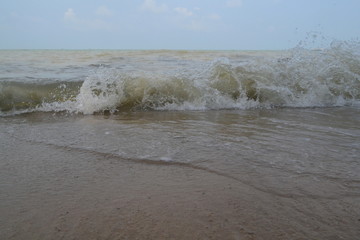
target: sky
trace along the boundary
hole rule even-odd
[[[0,49],[153,49],[226,50],[276,50],[292,48],[304,42],[317,44],[321,45],[333,40],[358,40],[360,36],[360,0],[166,0],[33,0],[1,0],[0,9]]]

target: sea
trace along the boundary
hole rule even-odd
[[[308,194],[307,186],[299,192],[293,189],[280,190],[276,182],[291,176],[310,181],[319,178],[336,179],[336,184],[342,187],[336,191],[326,188],[320,191],[327,195],[348,194],[360,194],[360,46],[357,42],[333,42],[329,48],[312,50],[297,47],[286,51],[207,51],[127,50],[0,50],[0,117],[1,131],[18,138],[74,148],[89,149],[103,153],[115,154],[129,159],[198,165],[237,178],[247,178],[254,173],[260,187],[284,193]],[[262,171],[274,171],[275,183],[264,179]]]
[[[161,165],[195,169],[238,181],[262,192],[281,198],[339,199],[348,198],[358,201],[360,197],[360,43],[352,41],[334,41],[327,47],[320,49],[309,49],[301,47],[279,51],[234,51],[138,50],[0,50],[0,136],[4,139],[11,139],[18,144],[41,144],[51,147],[97,154],[104,157],[116,157],[130,162]],[[6,156],[7,147],[3,143],[0,147],[1,156]],[[352,230],[358,232],[355,221]]]

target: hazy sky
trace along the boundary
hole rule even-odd
[[[103,49],[239,49],[243,50],[254,49],[287,49],[295,46],[300,42],[317,35],[317,42],[331,39],[346,40],[360,37],[360,0],[166,0],[1,0],[0,9],[0,49],[18,48],[43,49]]]

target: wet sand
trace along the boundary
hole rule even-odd
[[[336,198],[324,198],[274,195],[215,172],[185,164],[160,164],[120,158],[113,155],[100,154],[89,150],[81,150],[22,140],[0,133],[0,239],[355,239],[360,236],[360,205],[359,196],[340,196]]]

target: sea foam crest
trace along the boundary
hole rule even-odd
[[[235,65],[228,58],[219,58],[196,69],[181,69],[177,72],[166,73],[165,70],[162,74],[149,72],[126,73],[116,70],[103,69],[88,77],[81,88],[77,98],[79,111],[86,113],[108,110],[112,111],[133,109],[134,110],[154,109],[161,110],[199,110],[237,108],[242,109],[258,107],[320,107],[352,105],[358,105],[360,98],[360,61],[358,49],[358,44],[352,44],[340,42],[332,44],[330,48],[322,50],[310,50],[298,47],[278,55],[251,59]]]
[[[197,110],[220,109],[235,109],[285,107],[320,107],[343,106],[360,106],[360,42],[336,42],[332,43],[329,48],[318,50],[310,50],[300,46],[287,51],[259,54],[255,57],[249,58],[217,58],[210,62],[199,64],[193,67],[180,67],[170,70],[164,69],[127,71],[123,69],[100,67],[81,82],[68,82],[39,84],[35,83],[0,82],[0,112],[49,111],[64,111],[87,114],[135,110]]]
[[[126,110],[147,110],[151,109],[158,110],[198,110],[232,108],[244,108],[253,107],[257,104],[255,99],[250,99],[241,91],[241,82],[228,59],[221,58],[214,61],[203,69],[190,70],[188,69],[170,73],[155,74],[148,72],[124,73],[117,70],[101,69],[95,74],[87,78],[84,82],[77,97],[78,111],[85,113],[90,113],[107,110],[111,111]]]

